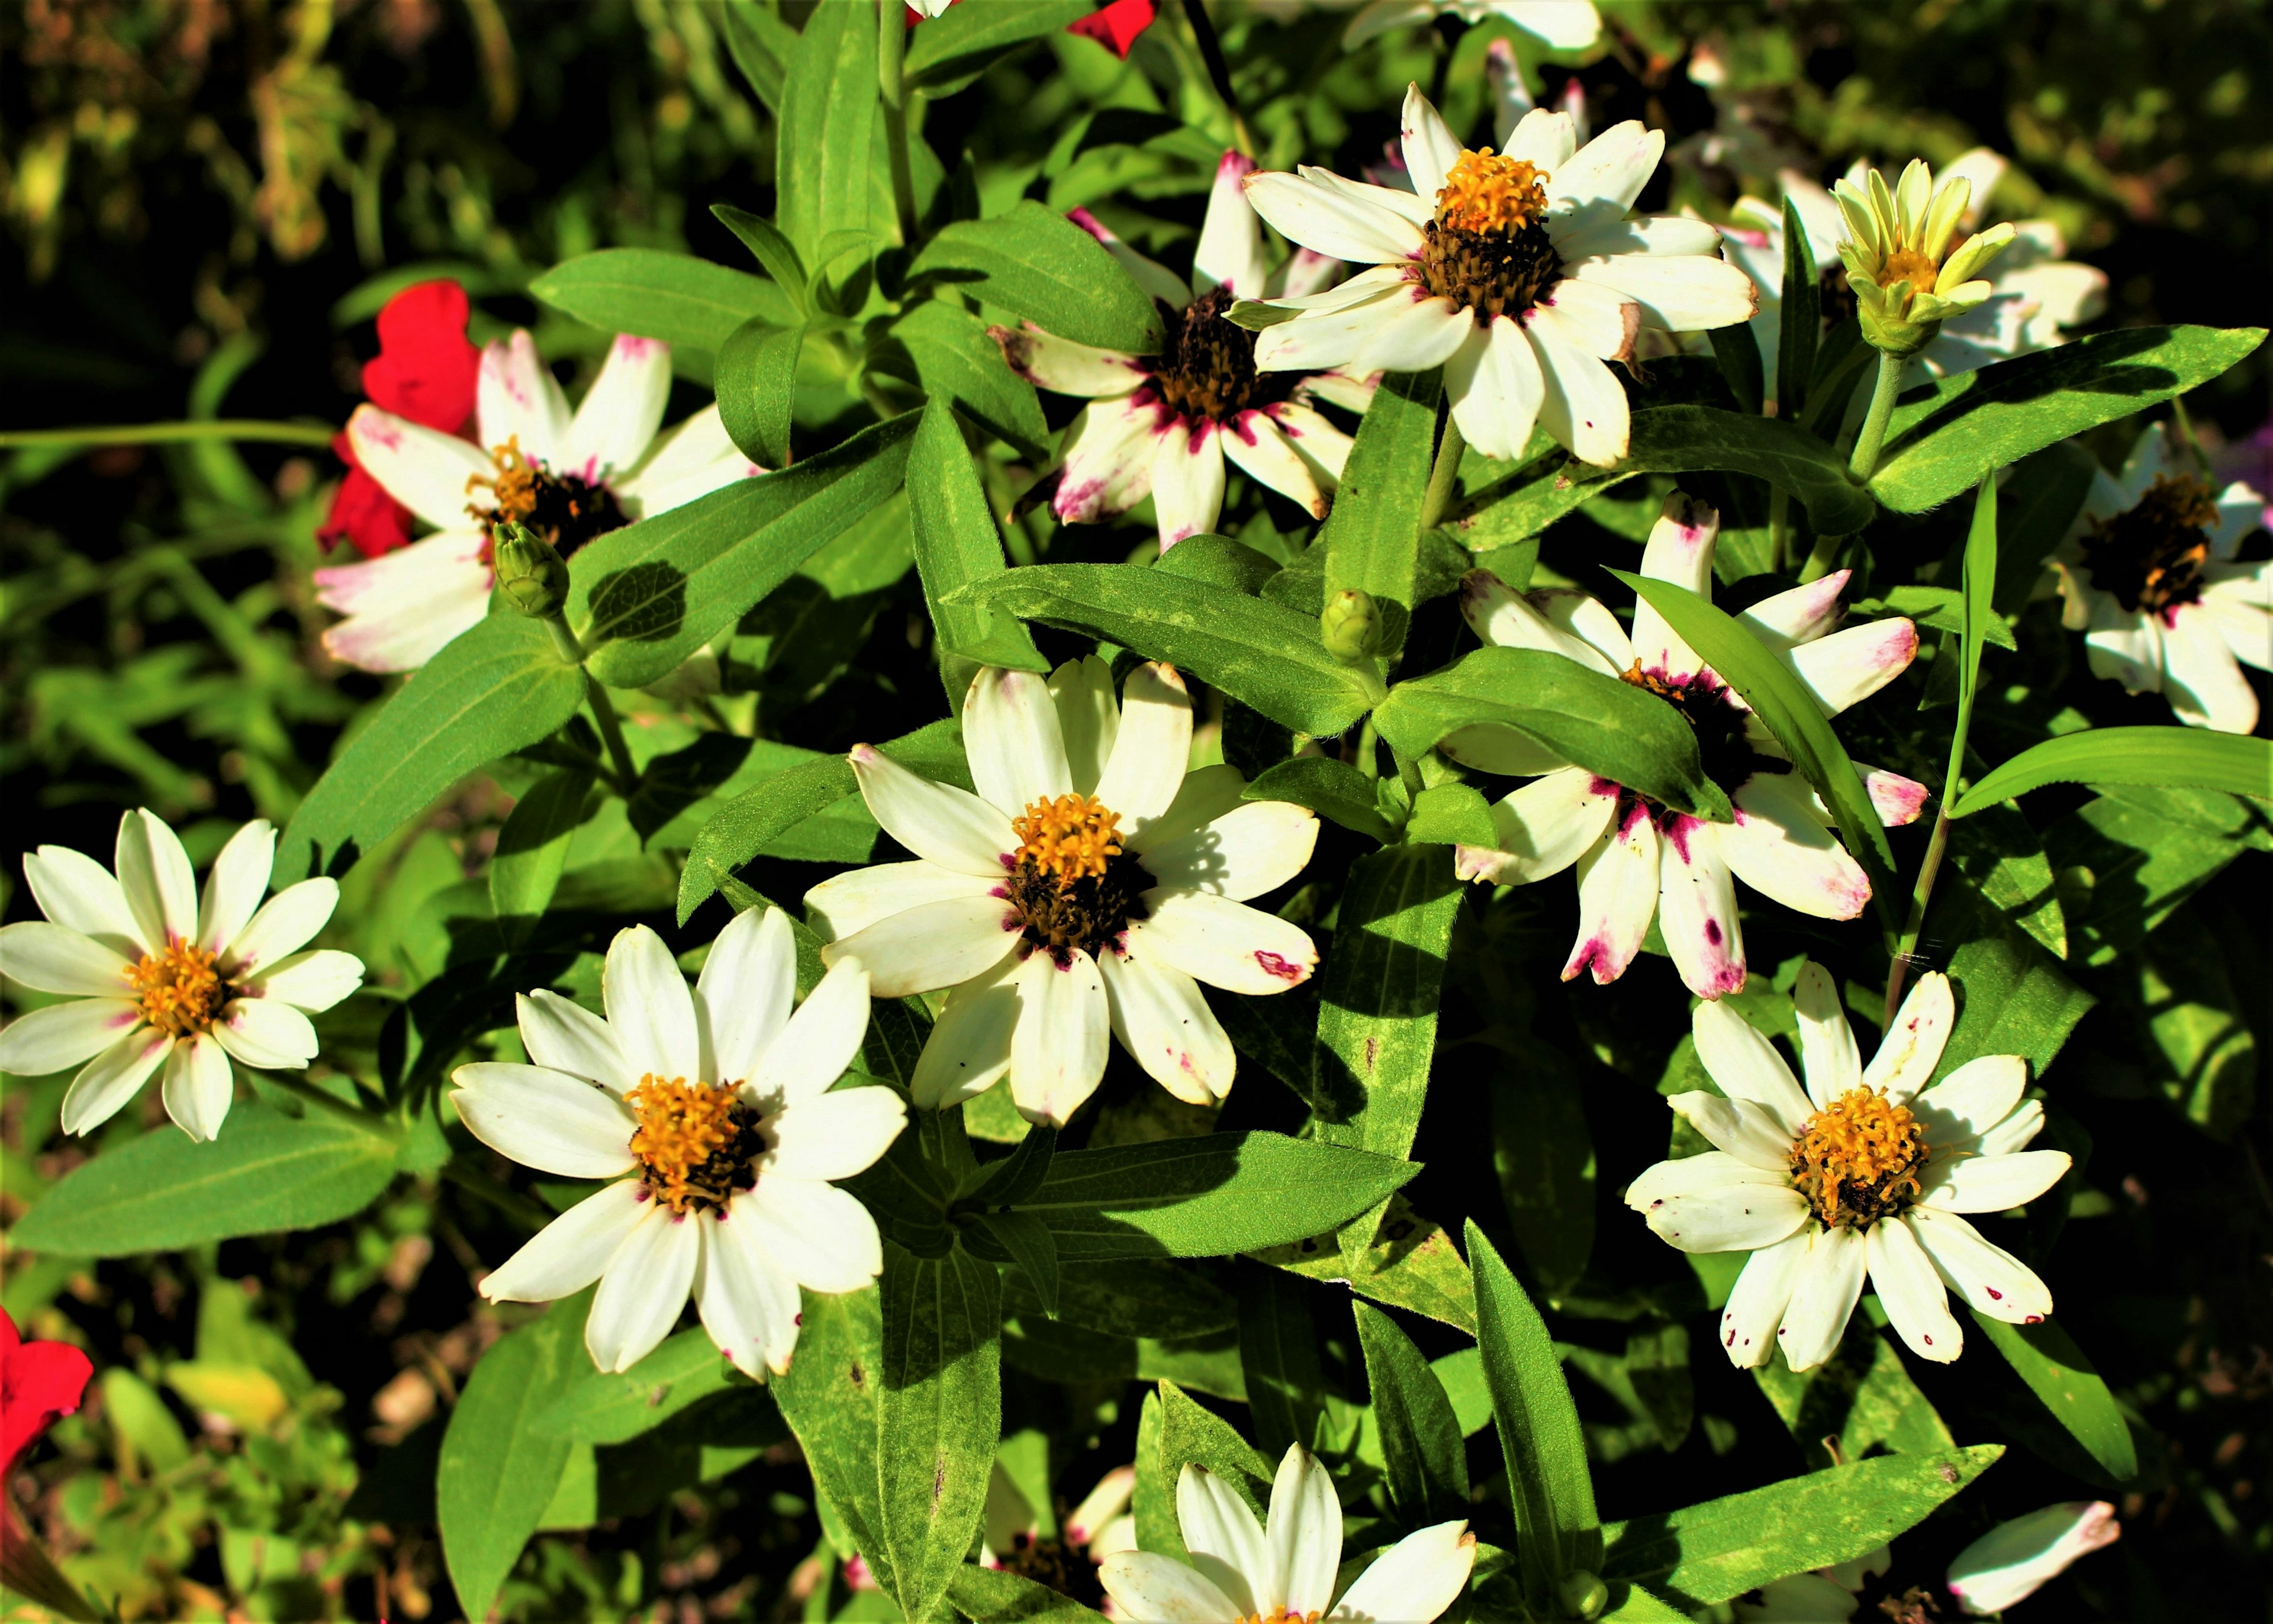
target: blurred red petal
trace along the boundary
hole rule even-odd
[[[71,1344],[50,1342],[22,1343],[12,1321],[0,1311],[0,1324],[6,1328],[0,1340],[0,1477],[11,1468],[18,1456],[60,1415],[74,1412],[94,1369],[86,1353]]]
[[[1089,16],[1068,25],[1066,31],[1087,37],[1108,47],[1124,61],[1138,35],[1155,20],[1156,12],[1155,0],[1114,0]]]
[[[463,288],[454,281],[439,281],[412,285],[390,299],[377,318],[381,352],[362,370],[364,391],[374,405],[423,424],[453,433],[461,430],[474,409],[480,352],[465,336],[470,305]]]
[[[349,460],[350,467],[317,535],[326,543],[346,538],[366,558],[377,558],[407,545],[410,538],[410,513],[393,499],[378,482]]]

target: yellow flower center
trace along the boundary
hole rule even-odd
[[[1938,263],[1918,250],[1905,248],[1888,255],[1879,273],[1878,280],[1881,288],[1890,288],[1899,282],[1909,281],[1913,296],[1930,294],[1934,290],[1939,270]]]
[[[1921,1193],[1917,1172],[1929,1152],[1920,1126],[1909,1108],[1892,1102],[1882,1089],[1858,1087],[1843,1094],[1805,1122],[1789,1153],[1793,1182],[1806,1196],[1824,1224],[1866,1228],[1879,1218],[1900,1213]]]
[[[733,1086],[647,1074],[624,1096],[638,1123],[628,1147],[643,1166],[648,1190],[678,1213],[724,1206],[732,1194],[754,1183],[749,1164],[759,1149],[756,1112]]]
[[[491,450],[492,475],[471,474],[465,483],[469,496],[483,489],[491,491],[492,505],[487,509],[469,502],[466,513],[494,536],[493,526],[506,522],[521,523],[536,532],[566,558],[593,538],[631,522],[608,484],[571,473],[557,473],[521,451],[516,434]]]
[[[154,1026],[177,1038],[207,1030],[228,997],[228,987],[215,968],[216,954],[176,939],[160,954],[146,954],[124,972],[146,1017]]]
[[[1540,221],[1546,214],[1545,174],[1528,161],[1493,153],[1491,147],[1463,151],[1437,196],[1435,221],[1446,228],[1482,235],[1511,236]]]
[[[1054,879],[1060,889],[1069,889],[1080,879],[1103,878],[1109,859],[1122,853],[1117,815],[1094,797],[1076,794],[1034,800],[1012,824],[1022,842],[1014,856],[1019,866]]]

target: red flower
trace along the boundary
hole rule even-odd
[[[1099,10],[1067,26],[1066,32],[1085,36],[1110,48],[1125,61],[1137,36],[1156,19],[1155,0],[1112,0]]]
[[[376,318],[381,352],[362,369],[367,398],[384,410],[451,434],[461,432],[475,410],[480,351],[465,337],[470,303],[461,284],[439,280],[413,285],[391,298]],[[411,515],[357,465],[343,435],[333,445],[349,470],[318,535],[324,542],[347,538],[366,557],[376,558],[409,543]]]
[[[19,1455],[59,1416],[75,1412],[94,1368],[86,1353],[71,1345],[51,1341],[23,1344],[14,1321],[0,1310],[0,1479],[4,1479]]]

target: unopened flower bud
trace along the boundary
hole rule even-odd
[[[2117,1541],[2122,1530],[2112,1506],[2105,1501],[2059,1503],[2001,1524],[1962,1551],[1947,1569],[1947,1586],[1969,1615],[1999,1613],[2022,1601],[2082,1556]]]
[[[1952,246],[1970,200],[1970,181],[1950,176],[1937,188],[1926,164],[1913,161],[1891,191],[1877,170],[1868,172],[1862,186],[1843,179],[1834,187],[1846,231],[1838,247],[1865,341],[1897,360],[1914,355],[1934,339],[1943,320],[1977,309],[1994,289],[1977,274],[2014,240],[2014,228],[2004,223]]]
[[[1590,1621],[1599,1617],[1608,1604],[1609,1594],[1606,1583],[1594,1573],[1579,1569],[1566,1575],[1559,1587],[1558,1598],[1566,1616]]]
[[[1383,619],[1377,603],[1368,593],[1358,589],[1345,589],[1331,595],[1321,616],[1321,634],[1326,648],[1340,662],[1354,664],[1370,656],[1380,647]]]
[[[496,527],[493,553],[496,584],[512,604],[525,616],[549,620],[560,617],[569,596],[569,574],[564,559],[549,543],[522,525],[508,521]]]

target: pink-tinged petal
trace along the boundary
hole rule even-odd
[[[1662,830],[1660,903],[1662,936],[1684,984],[1699,998],[1713,999],[1743,990],[1746,969],[1732,877],[1720,849],[1719,827],[1677,813],[1669,815]]]
[[[1318,962],[1317,946],[1302,928],[1259,909],[1212,894],[1160,887],[1143,894],[1144,936],[1156,958],[1200,982],[1250,996],[1275,994],[1294,987],[1309,978]]]
[[[1298,386],[1298,399],[1304,395],[1324,400],[1360,416],[1369,410],[1382,378],[1379,372],[1364,372],[1346,367],[1332,369],[1304,378]],[[1395,273],[1395,267],[1382,267]]]
[[[464,526],[469,504],[487,507],[486,492],[469,492],[469,479],[490,476],[493,471],[490,457],[470,443],[367,405],[358,408],[349,420],[346,432],[358,464],[395,499],[438,530]]]
[[[416,670],[449,643],[487,617],[491,592],[491,570],[476,558],[472,563],[455,562],[436,571],[419,596],[352,615],[325,631],[322,640],[326,649],[334,659],[364,670],[385,672]]]
[[[1558,625],[1544,611],[1549,595],[1517,594],[1489,571],[1476,569],[1462,579],[1461,613],[1481,640],[1496,646],[1534,649],[1557,654],[1605,675],[1617,675],[1626,668],[1615,662],[1614,653],[1599,648],[1574,629],[1576,624],[1566,615],[1564,625]]]
[[[1546,318],[1559,336],[1587,355],[1608,361],[1630,359],[1641,318],[1639,304],[1616,289],[1597,282],[1565,279],[1555,284],[1526,318],[1534,326]]]
[[[1899,1217],[1875,1223],[1866,1234],[1866,1256],[1872,1284],[1895,1331],[1914,1354],[1933,1362],[1950,1363],[1963,1349],[1963,1332],[1949,1309],[1946,1288],[1909,1223]]]
[[[1747,322],[1758,310],[1760,296],[1750,276],[1717,257],[1628,254],[1582,260],[1571,267],[1571,275],[1591,285],[1604,287],[1635,303],[1642,326],[1662,332],[1693,333]]]
[[[997,326],[987,328],[1011,369],[1040,389],[1096,400],[1129,393],[1150,377],[1150,369],[1135,356],[1081,344],[1046,333],[1028,320],[1016,330]]]
[[[1630,442],[1630,412],[1624,389],[1607,367],[1582,341],[1583,325],[1574,333],[1558,311],[1542,305],[1533,311],[1527,330],[1541,364],[1546,386],[1539,415],[1552,435],[1582,461],[1606,468],[1624,458]]]
[[[1236,1053],[1193,978],[1154,955],[1141,923],[1131,925],[1117,946],[1105,951],[1099,958],[1113,1031],[1127,1052],[1172,1095],[1190,1104],[1206,1105],[1227,1096],[1236,1072]]]
[[[1841,569],[1812,582],[1767,597],[1736,617],[1773,649],[1780,653],[1824,636],[1836,624],[1840,615],[1839,599],[1852,573]]]
[[[1191,535],[1213,532],[1219,520],[1227,484],[1224,450],[1218,425],[1207,422],[1190,423],[1179,419],[1159,438],[1154,453],[1152,484],[1158,533],[1163,551]]]
[[[1848,920],[1860,915],[1871,896],[1867,876],[1808,805],[1804,783],[1793,774],[1755,773],[1733,795],[1737,821],[1718,830],[1719,850],[1737,878],[1775,902],[1815,917]]]
[[[1314,518],[1324,519],[1328,508],[1326,494],[1315,473],[1272,417],[1261,409],[1244,412],[1219,431],[1222,453],[1257,481],[1305,507]]]
[[[2042,1280],[2019,1259],[1986,1239],[1968,1220],[1953,1213],[1923,1206],[1912,1208],[1904,1218],[1946,1283],[1977,1313],[2009,1323],[2037,1323],[2052,1313],[2052,1296]]]
[[[1331,493],[1339,481],[1354,443],[1353,438],[1299,398],[1287,400],[1266,409],[1266,415],[1310,469],[1322,490]]]
[[[1136,394],[1094,401],[1080,410],[1064,441],[1063,468],[1051,505],[1057,517],[1068,523],[1096,522],[1115,516],[1139,503],[1152,490],[1157,449],[1175,420],[1148,390]]]
[[[630,472],[645,455],[660,426],[671,382],[669,345],[653,339],[619,333],[597,377],[575,414],[563,438],[554,471],[596,482]]]
[[[1453,415],[1464,437],[1482,455],[1511,460],[1519,456],[1530,438],[1547,390],[1539,359],[1522,325],[1508,316],[1498,316],[1485,325],[1481,342],[1464,343],[1445,363],[1445,385]]]
[[[1455,849],[1456,871],[1461,879],[1511,885],[1527,884],[1564,871],[1602,839],[1617,805],[1618,788],[1582,767],[1566,767],[1543,775],[1497,803],[1492,809],[1497,844],[1494,849],[1464,846]]]
[[[509,339],[493,341],[483,349],[477,378],[476,407],[480,448],[490,451],[515,440],[521,453],[531,460],[551,463],[559,456],[572,416],[560,386],[539,355],[529,332],[517,329]]]
[[[1926,785],[1884,769],[1872,767],[1859,761],[1853,764],[1862,777],[1864,787],[1885,827],[1903,827],[1917,820],[1932,793]]]
[[[1249,202],[1261,217],[1290,241],[1340,259],[1369,266],[1408,258],[1419,253],[1424,241],[1415,223],[1392,208],[1290,174],[1264,171],[1248,176],[1243,183]]]
[[[1194,259],[1195,286],[1200,291],[1220,285],[1238,298],[1259,298],[1264,291],[1265,270],[1260,223],[1246,198],[1242,183],[1256,169],[1253,161],[1234,151],[1227,151],[1219,160]]]
[[[1895,617],[1857,625],[1791,649],[1787,657],[1827,716],[1838,715],[1879,691],[1905,670],[1915,657],[1918,642],[1914,625],[1906,618]]]
[[[1597,984],[1607,984],[1622,976],[1640,947],[1658,904],[1661,839],[1647,811],[1637,805],[1625,811],[1624,824],[1579,859],[1579,928],[1576,944],[1561,973],[1564,981],[1589,969]]]
[[[1999,1615],[2028,1598],[2083,1556],[2115,1542],[2122,1532],[2114,1507],[2106,1501],[2074,1501],[2048,1506],[2029,1515],[2005,1522],[1966,1547],[1950,1565],[1947,1576],[1947,1587],[1969,1615]]]
[[[1677,490],[1669,497],[1647,543],[1640,573],[1647,578],[1672,583],[1708,600],[1712,593],[1712,563],[1720,524],[1718,513],[1707,503]],[[1631,636],[1633,650],[1644,671],[1678,684],[1699,673],[1703,664],[1646,597],[1637,602]]]
[[[462,528],[436,534],[371,561],[316,570],[312,574],[318,602],[345,616],[365,615],[396,610],[420,610],[452,583],[479,582],[485,595],[489,587],[488,536],[480,528]]]
[[[0,1029],[0,1068],[19,1077],[43,1076],[80,1065],[121,1041],[142,1023],[139,1003],[116,998],[75,999],[29,1011]]]

